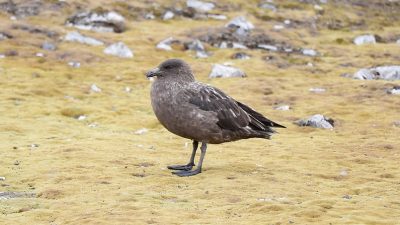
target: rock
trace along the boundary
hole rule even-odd
[[[366,69],[361,69],[354,74],[353,77],[354,79],[367,80],[379,79],[388,80],[400,80],[400,66],[381,66],[383,67],[378,67]]]
[[[274,4],[270,3],[262,3],[258,5],[259,8],[271,10],[271,11],[276,12],[277,10],[277,8]]]
[[[224,15],[218,14],[207,14],[207,17],[212,19],[219,20],[225,20],[228,18]]]
[[[120,33],[125,31],[125,21],[124,17],[117,13],[113,11],[107,12],[86,12],[78,13],[68,18],[66,22],[66,26],[73,26],[79,29],[87,30],[91,30],[99,32],[111,32]]]
[[[296,121],[295,124],[299,125],[300,126],[309,126],[317,128],[329,129],[333,129],[334,125],[334,120],[331,119],[320,114],[316,114],[308,118]]]
[[[72,61],[67,63],[69,64],[68,65],[74,68],[79,68],[81,66],[80,62]]]
[[[140,135],[144,134],[148,132],[148,129],[144,128],[142,128],[134,132],[135,134]]]
[[[396,42],[396,43],[400,45],[400,40],[399,38]]]
[[[88,117],[85,115],[79,115],[77,118],[77,120],[81,121],[86,119]]]
[[[281,30],[285,28],[283,25],[274,25],[273,28],[275,30]]]
[[[247,49],[247,47],[245,45],[235,42],[232,43],[232,48],[237,49]]]
[[[258,47],[259,48],[271,51],[278,51],[278,47],[271,45],[263,44],[259,44]]]
[[[65,41],[74,42],[78,42],[84,44],[95,46],[99,46],[104,44],[104,43],[96,39],[89,37],[83,35],[76,31],[72,31],[74,32],[69,32],[64,38]]]
[[[213,3],[205,2],[197,0],[187,0],[186,3],[187,7],[189,7],[195,9],[196,11],[205,12],[211,11],[216,6]]]
[[[46,29],[48,28],[43,28],[30,25],[22,24],[13,24],[11,29],[20,30],[31,33],[32,34],[39,34],[47,36],[48,38],[52,38],[53,39],[58,38],[59,34],[57,32],[50,30]]]
[[[203,45],[200,40],[197,39],[190,42],[184,44],[185,48],[185,49],[189,50],[196,51],[196,56],[199,58],[207,58],[209,55],[206,51]]]
[[[55,51],[57,49],[56,45],[55,45],[52,43],[48,42],[44,42],[41,47],[42,47],[42,49],[49,51]]]
[[[393,126],[398,127],[400,128],[400,119],[399,121],[395,121],[393,122]]]
[[[132,51],[122,42],[118,42],[113,44],[112,44],[105,48],[103,52],[106,54],[112,55],[123,58],[131,58],[134,56]]]
[[[43,7],[43,2],[41,1],[17,1],[17,3],[14,3],[14,1],[10,0],[6,1],[4,1],[0,3],[0,10],[11,14],[17,17],[23,18],[24,17],[33,16],[38,15]]]
[[[215,64],[212,69],[211,73],[209,74],[209,78],[221,78],[240,77],[245,77],[246,75],[244,72],[237,68],[231,66],[227,66],[219,64]]]
[[[103,90],[96,85],[97,84],[92,84],[90,87],[90,89],[92,92],[99,93]]]
[[[245,60],[250,59],[250,56],[243,52],[238,52],[234,54],[233,54],[231,58],[234,59],[238,59]]]
[[[131,93],[132,92],[132,88],[127,86],[127,87],[124,88],[124,91],[127,93]]]
[[[353,40],[354,44],[358,45],[369,44],[374,44],[376,43],[376,39],[374,35],[366,34],[368,35],[364,35],[358,36]]]
[[[0,32],[0,41],[3,40],[12,39],[13,37],[13,36],[9,34],[4,32]]]
[[[175,15],[172,11],[166,11],[162,17],[163,20],[168,20],[172,19]]]
[[[347,170],[343,169],[342,169],[339,174],[341,177],[345,177],[349,175],[348,174]]]
[[[290,106],[288,105],[282,105],[278,106],[274,108],[275,110],[286,111],[290,110]]]
[[[303,49],[302,52],[303,55],[310,56],[314,56],[312,57],[317,56],[318,53],[314,50],[312,49]]]
[[[173,44],[176,40],[172,37],[170,37],[160,42],[156,45],[156,48],[168,51],[171,51],[172,49],[171,44]]]
[[[395,86],[391,89],[387,90],[387,93],[390,94],[396,95],[400,95],[400,86]]]
[[[4,177],[0,177],[0,181],[5,181],[7,179]]]
[[[243,16],[238,16],[233,19],[228,23],[224,26],[230,28],[241,29],[245,31],[249,31],[255,28],[253,24],[251,22],[247,21],[245,17]]]
[[[326,92],[326,89],[322,88],[317,88],[319,87],[315,88],[310,88],[309,91],[315,93],[321,93]]]
[[[148,20],[152,20],[156,18],[155,17],[153,13],[148,13],[143,17]]]
[[[36,196],[36,194],[35,193],[27,192],[13,192],[9,191],[7,192],[0,192],[0,200],[5,200],[15,198],[35,198]]]

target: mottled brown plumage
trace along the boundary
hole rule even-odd
[[[189,164],[181,166],[170,166],[169,168],[175,170],[183,170],[175,173],[180,176],[187,176],[194,175],[201,172],[201,168],[205,153],[207,143],[216,144],[250,138],[269,138],[274,131],[271,127],[285,127],[266,118],[258,112],[226,95],[220,90],[211,86],[196,81],[188,64],[181,60],[177,59],[171,59],[164,62],[154,69],[147,73],[147,77],[157,77],[152,85],[151,92],[151,100],[153,109],[158,119],[163,126],[171,132],[182,137],[193,140],[193,152]],[[194,158],[198,142],[202,142],[201,148],[202,152],[197,169],[190,171],[194,165]]]

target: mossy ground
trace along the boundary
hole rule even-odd
[[[62,25],[73,10],[61,10],[61,16],[56,13],[44,13],[15,22],[4,13],[0,15],[0,30],[9,31],[14,35],[13,39],[0,41],[0,53],[15,49],[19,55],[0,59],[0,175],[7,179],[0,182],[0,191],[35,192],[38,198],[0,200],[0,224],[313,224],[398,224],[400,220],[399,128],[392,125],[394,121],[400,120],[399,96],[385,94],[385,89],[400,83],[385,81],[360,81],[341,77],[341,73],[352,73],[363,67],[398,64],[400,46],[393,43],[379,43],[375,45],[357,46],[352,44],[352,38],[359,34],[374,33],[384,37],[399,35],[399,20],[372,7],[378,1],[371,1],[371,8],[342,7],[332,3],[323,6],[325,10],[321,20],[339,19],[346,26],[334,30],[321,26],[313,30],[306,25],[277,32],[271,28],[281,18],[307,21],[318,14],[312,6],[294,1],[279,1],[280,8],[276,14],[257,8],[257,1],[220,1],[236,10],[222,12],[231,18],[236,15],[246,15],[256,26],[271,35],[297,46],[313,48],[323,55],[314,58],[297,55],[285,55],[257,50],[246,50],[253,58],[243,61],[229,59],[236,50],[211,48],[212,56],[206,59],[195,59],[193,53],[176,50],[167,52],[154,49],[157,42],[170,36],[185,39],[191,31],[206,27],[223,26],[227,21],[197,21],[185,19],[145,21],[129,20],[127,24],[128,30],[121,34],[80,32],[107,42],[122,41],[135,51],[134,59],[120,59],[102,54],[103,47],[94,47],[73,43],[59,42],[57,52],[46,52],[39,47],[47,37],[9,28],[15,23],[29,24],[57,31],[62,35],[72,29]],[[205,161],[203,174],[188,178],[172,176],[165,166],[188,161],[191,149],[190,141],[173,135],[160,125],[153,114],[149,99],[150,82],[144,78],[143,72],[172,57],[182,58],[191,64],[198,79],[218,87],[238,100],[245,102],[271,119],[287,126],[270,140],[251,139],[220,145],[210,145]],[[249,76],[242,79],[207,79],[212,63],[221,63],[231,61]],[[336,127],[332,130],[297,127],[292,121],[319,113],[331,117],[336,121]],[[112,3],[92,1],[86,3],[88,8],[101,7],[112,10]],[[283,112],[272,109],[276,104],[290,104],[293,110]],[[81,68],[71,68],[66,64],[70,59],[81,62]],[[323,87],[328,91],[320,94],[308,92],[311,87]],[[94,83],[103,90],[100,94],[90,92],[90,86]],[[350,29],[351,22],[365,21],[359,29]],[[142,135],[133,134],[139,128],[148,128],[149,132]],[[83,113],[88,119],[81,121],[75,118]],[[274,56],[274,61],[264,61],[264,56]],[[34,56],[38,52],[44,52],[46,56],[41,58]],[[125,87],[133,88],[130,94],[124,91]],[[288,64],[285,68],[279,68],[278,63]],[[95,122],[97,127],[87,126]],[[314,66],[306,66],[310,61]]]

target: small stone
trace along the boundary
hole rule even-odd
[[[232,43],[232,48],[235,49],[247,49],[247,47],[245,45],[235,42]]]
[[[152,20],[156,18],[155,17],[153,13],[148,13],[143,17],[148,20]]]
[[[259,8],[266,9],[270,10],[274,12],[277,11],[277,7],[274,5],[270,3],[261,3],[263,4],[259,4]]]
[[[279,24],[280,25],[274,25],[273,28],[275,30],[281,30],[285,28],[284,26]]]
[[[68,18],[66,22],[66,26],[73,26],[79,29],[86,30],[91,30],[99,32],[110,32],[121,33],[126,29],[124,24],[125,20],[123,16],[113,11],[106,12],[86,12],[78,13]]]
[[[227,18],[227,16],[219,14],[208,14],[207,17],[212,19],[219,20],[226,20]]]
[[[348,174],[347,170],[343,169],[342,169],[339,174],[339,175],[343,177],[348,176]]]
[[[134,56],[132,50],[122,42],[118,42],[113,44],[112,44],[105,48],[103,52],[106,54],[113,55],[122,58],[131,58]]]
[[[40,146],[37,144],[31,144],[30,147],[32,148],[36,148]]]
[[[282,106],[278,106],[274,108],[275,110],[286,111],[290,110],[290,106],[288,105],[280,105]]]
[[[7,179],[5,177],[1,177],[0,175],[0,181],[5,181]]]
[[[20,165],[20,163],[17,159],[14,163],[14,165]]]
[[[314,50],[312,49],[303,49],[302,52],[303,55],[310,56],[317,56],[318,53]]]
[[[132,92],[132,88],[128,87],[125,87],[124,90],[126,93],[131,93]]]
[[[85,115],[79,115],[77,119],[77,120],[81,121],[86,119],[88,117]]]
[[[96,85],[97,84],[92,84],[90,88],[91,91],[97,93],[99,93],[103,90]]]
[[[396,42],[396,43],[400,45],[400,40],[399,38]]]
[[[349,200],[353,198],[349,195],[344,195],[343,198]]]
[[[98,123],[92,123],[88,125],[88,127],[93,128],[95,128],[99,126]]]
[[[315,6],[314,4],[314,9],[318,11],[323,11],[324,10],[322,6],[321,8],[321,6],[316,4]]]
[[[196,11],[207,12],[212,10],[215,6],[213,3],[205,2],[197,0],[187,0],[186,3],[187,7],[189,7],[195,9]]]
[[[246,75],[244,72],[237,68],[230,66],[223,65],[219,64],[215,64],[212,69],[211,73],[209,74],[209,78],[220,78],[239,77],[245,77]]]
[[[80,62],[70,61],[72,62],[68,62],[68,65],[74,68],[79,68],[81,66]]]
[[[288,19],[284,20],[284,22],[285,25],[290,25],[291,23],[292,22]]]
[[[353,39],[354,44],[358,45],[369,44],[374,44],[376,43],[376,39],[374,35],[368,34],[366,35],[357,36],[354,40]]]
[[[233,28],[240,28],[244,30],[245,31],[249,31],[255,28],[253,24],[251,22],[247,21],[245,17],[243,16],[238,16],[233,19],[228,23],[224,26],[226,27]]]
[[[278,47],[271,45],[263,44],[259,44],[258,47],[259,48],[271,51],[278,51]]]
[[[37,57],[44,57],[45,56],[44,53],[39,52],[35,54]]]
[[[53,51],[56,50],[57,47],[53,44],[49,42],[44,42],[42,45],[42,49],[49,51]]]
[[[172,11],[166,11],[162,18],[164,20],[168,20],[172,19],[175,15]]]
[[[250,56],[243,52],[238,52],[234,54],[234,56],[233,54],[231,58],[234,59],[238,59],[245,60],[250,59]]]
[[[138,130],[133,133],[137,135],[142,135],[148,132],[148,129],[144,128],[142,128]]]
[[[90,37],[85,36],[79,33],[80,32],[72,31],[74,32],[69,32],[64,38],[65,41],[74,42],[76,42],[89,45],[96,46],[103,45],[104,43],[100,41]]]
[[[296,121],[295,124],[299,125],[300,126],[309,126],[317,128],[329,129],[333,129],[334,125],[334,120],[324,116],[320,114],[316,114],[308,118]]]
[[[400,120],[398,121],[394,121],[393,124],[394,127],[400,127]]]
[[[176,40],[172,37],[170,37],[160,42],[156,45],[156,48],[168,51],[171,51],[172,49],[171,44]]]
[[[389,94],[396,95],[400,95],[400,86],[395,86],[391,89],[387,90],[388,95]]]
[[[321,93],[326,92],[326,89],[322,88],[317,88],[319,87],[315,88],[310,88],[309,91],[315,93]]]
[[[196,39],[191,42],[187,43],[185,43],[185,48],[189,50],[196,51],[196,56],[199,58],[207,58],[208,56],[208,54],[205,49],[203,45],[200,40]]]

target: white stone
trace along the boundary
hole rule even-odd
[[[318,53],[313,49],[303,49],[302,52],[303,55],[310,56],[316,56]]]
[[[290,110],[290,106],[288,105],[280,105],[282,106],[278,106],[274,108],[275,110],[286,111]]]
[[[220,78],[239,77],[245,77],[246,75],[243,71],[237,68],[231,66],[227,66],[219,64],[215,64],[212,69],[211,73],[209,74],[209,78]]]
[[[317,88],[319,87],[315,88],[310,88],[309,91],[315,93],[321,93],[326,92],[326,89],[322,88]]]
[[[259,48],[271,51],[278,51],[278,47],[271,45],[263,44],[259,44],[258,46]]]
[[[175,15],[172,11],[167,11],[163,16],[163,20],[168,20],[172,19]]]
[[[86,118],[88,117],[85,115],[78,115],[80,116],[76,119],[80,121],[87,119]]]
[[[134,132],[135,134],[140,135],[144,134],[148,132],[148,129],[144,128],[142,128]]]
[[[388,80],[400,80],[400,66],[381,66],[383,67],[378,67],[366,69],[361,69],[354,74],[353,77],[354,79],[367,80],[379,79]]]
[[[91,91],[97,93],[99,93],[103,90],[96,85],[97,84],[92,84],[90,88]]]
[[[72,61],[67,63],[69,64],[68,65],[74,68],[79,68],[81,66],[80,62]]]
[[[186,1],[187,7],[190,7],[195,9],[195,10],[204,12],[211,11],[216,6],[213,3],[205,2],[197,0],[188,0]]]
[[[0,177],[0,181],[5,181],[7,179],[4,177]]]
[[[274,25],[273,28],[275,30],[281,30],[285,28],[283,25]]]
[[[316,114],[306,119],[300,120],[295,122],[300,126],[309,126],[317,128],[329,129],[333,129],[333,125],[327,120],[331,120],[320,114]]]
[[[228,23],[224,26],[227,27],[231,27],[240,28],[246,31],[249,31],[255,28],[253,24],[251,22],[247,21],[245,17],[243,16],[238,16],[233,19]]]
[[[133,56],[133,52],[122,42],[118,42],[113,44],[112,44],[105,48],[103,52],[106,54],[117,56],[123,58],[132,58]]]
[[[208,14],[207,17],[212,19],[219,20],[226,20],[227,18],[227,16],[219,14]]]
[[[369,44],[375,44],[376,42],[375,36],[370,34],[366,34],[368,35],[364,35],[358,36],[353,40],[354,44],[358,45]]]
[[[65,41],[74,42],[78,42],[84,44],[95,46],[103,45],[104,43],[100,41],[90,37],[85,36],[76,31],[72,31],[74,32],[69,32],[64,38]]]
[[[156,45],[156,48],[168,51],[171,51],[172,49],[172,47],[170,46],[174,40],[174,38],[172,37],[170,37],[160,42]]]

